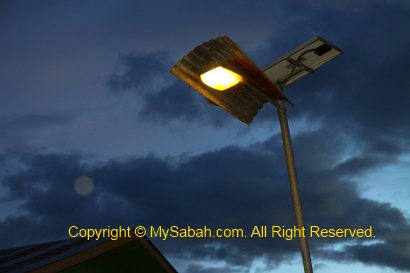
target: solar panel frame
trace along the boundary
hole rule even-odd
[[[296,61],[300,55],[309,50],[314,49],[324,44],[329,45],[332,49],[321,56],[317,56],[314,52],[307,53],[301,61],[301,63],[314,71],[324,64],[343,54],[343,51],[326,40],[319,36],[315,36],[309,40],[288,53],[275,60],[262,68],[262,71],[275,83],[279,83],[285,79],[290,73],[294,65],[288,61],[288,57],[295,61]],[[295,73],[284,83],[282,83],[281,87],[285,87],[308,74],[313,72],[303,67],[295,68]]]

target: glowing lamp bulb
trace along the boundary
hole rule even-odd
[[[239,83],[242,79],[242,77],[236,73],[221,66],[219,66],[215,68],[208,71],[209,72],[203,73],[200,77],[202,82],[204,83],[210,87],[220,91],[223,91]]]

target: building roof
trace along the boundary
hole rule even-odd
[[[109,239],[92,240],[76,239],[69,239],[32,245],[0,250],[0,272],[9,273],[35,273],[39,272],[46,273],[58,272],[69,273],[94,272],[103,273],[114,272],[118,273],[123,272],[138,272],[142,269],[144,273],[156,272],[161,273],[175,273],[177,272],[159,251],[146,237],[141,238],[122,238],[114,241]]]

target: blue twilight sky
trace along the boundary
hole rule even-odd
[[[169,73],[170,66],[198,44],[221,35],[228,35],[261,67],[316,35],[320,35],[344,50],[345,54],[284,90],[295,106],[288,109],[306,224],[333,227],[365,227],[373,224],[377,238],[372,240],[310,240],[311,251],[315,272],[410,272],[410,170],[410,80],[408,74],[410,59],[410,2],[403,0],[373,0],[213,1],[6,1],[0,3],[0,248],[65,238],[68,225],[93,226],[138,225],[242,227],[257,225],[294,225],[290,196],[277,116],[273,106],[265,105],[251,126],[246,126],[218,108],[208,103],[198,94]],[[297,241],[267,239],[176,240],[152,240],[179,271],[196,273],[241,272],[300,272],[301,266]],[[83,183],[91,180],[95,186],[90,194],[83,196]]]

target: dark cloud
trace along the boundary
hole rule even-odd
[[[410,59],[407,53],[410,45],[410,38],[404,34],[410,26],[409,16],[410,10],[407,5],[389,5],[385,3],[378,2],[359,12],[353,12],[349,10],[329,10],[320,5],[312,5],[308,8],[310,12],[294,21],[291,20],[287,27],[282,29],[283,33],[288,32],[297,32],[288,39],[278,39],[282,33],[275,33],[269,41],[270,46],[262,55],[276,51],[285,47],[289,49],[309,38],[311,31],[317,29],[316,33],[336,44],[344,50],[344,54],[318,70],[316,75],[309,75],[290,86],[287,94],[297,107],[289,109],[292,114],[299,117],[308,115],[312,119],[321,117],[326,126],[340,127],[347,131],[356,132],[367,138],[396,138],[397,134],[408,137],[409,132],[405,124],[410,118],[406,103],[410,100],[410,94],[408,90],[410,83],[409,78],[403,74]],[[325,12],[328,19],[324,25],[322,17]],[[345,23],[345,18],[349,18],[349,24]],[[397,31],[390,31],[393,27]]]
[[[410,234],[410,230],[408,227],[398,231],[395,231],[401,235],[393,236],[397,238],[389,238],[387,243],[380,243],[369,246],[358,245],[354,246],[350,246],[343,249],[343,252],[338,251],[332,255],[338,256],[348,260],[359,260],[365,263],[375,265],[384,266],[387,264],[394,263],[396,269],[406,271],[410,268],[410,263],[408,259],[409,254],[407,249],[408,247],[408,236],[405,235]],[[405,237],[403,241],[403,234]],[[402,247],[404,243],[405,247]]]
[[[171,85],[163,88],[158,92],[147,93],[144,97],[144,103],[139,113],[139,117],[145,119],[165,124],[173,121],[196,122],[210,122],[215,126],[219,127],[227,123],[229,117],[219,108],[214,105],[209,103],[203,98],[194,92],[187,86],[180,82],[176,82]]]
[[[165,225],[224,227],[242,227],[247,230],[254,225],[279,225],[292,226],[294,222],[285,167],[279,142],[272,138],[266,142],[247,148],[233,146],[187,158],[178,163],[171,158],[164,159],[152,157],[118,159],[91,165],[85,165],[77,155],[33,155],[22,154],[17,156],[26,167],[4,177],[3,182],[9,192],[9,199],[22,200],[21,215],[10,216],[3,221],[0,231],[2,237],[7,238],[4,245],[64,237],[67,226],[74,224],[85,226],[122,225]],[[341,253],[328,249],[329,243],[344,242],[341,240],[311,240],[312,256],[338,259],[351,260],[403,269],[410,269],[403,254],[410,242],[405,236],[398,240],[398,234],[406,234],[410,227],[402,212],[390,205],[362,198],[352,175],[367,172],[378,166],[387,165],[402,153],[390,147],[375,161],[369,160],[374,156],[369,152],[368,158],[340,162],[334,157],[300,158],[302,162],[299,166],[300,185],[307,224],[331,227],[366,227],[373,224],[379,243],[367,245],[355,240]],[[223,261],[232,266],[248,267],[255,258],[268,257],[267,266],[275,266],[299,253],[296,241],[259,239],[191,240],[178,240],[164,241],[156,239],[155,242],[169,257],[215,261]],[[310,149],[320,148],[324,155],[332,151],[332,145],[319,147],[321,142],[328,137],[322,129],[307,135],[299,135],[295,139],[296,154],[307,154]],[[80,176],[90,177],[95,183],[96,190],[87,197],[77,195],[74,190],[74,181]],[[197,272],[206,272],[211,268],[202,268],[192,264]],[[273,152],[266,153],[263,147],[269,147]],[[368,254],[369,251],[378,252],[378,256]],[[6,236],[11,229],[14,233]],[[371,161],[364,165],[361,161]]]
[[[230,273],[241,272],[241,270],[236,270],[231,268],[223,267],[224,268],[216,267],[212,267],[196,265],[190,265],[186,270],[186,272],[205,273]]]
[[[171,63],[170,60],[170,56],[165,52],[157,52],[145,53],[134,52],[126,54],[121,54],[118,58],[116,67],[112,75],[109,76],[107,83],[110,89],[116,92],[133,91],[138,92],[142,92],[147,90],[155,92],[155,87],[160,86],[163,81],[170,78],[168,74],[169,67]]]

